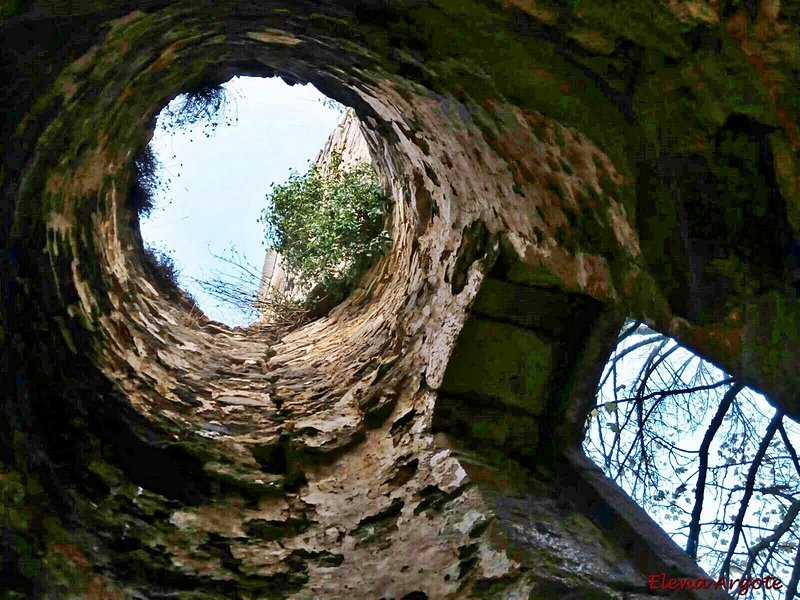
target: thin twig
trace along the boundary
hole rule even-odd
[[[797,474],[800,475],[800,462],[798,458],[797,452],[795,450],[793,445],[789,439],[786,431],[784,427],[783,423],[781,423],[778,429],[781,435],[783,441],[791,457],[796,470]]]

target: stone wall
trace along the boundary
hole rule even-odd
[[[776,406],[798,417],[800,310],[794,276],[800,209],[798,198],[797,6],[763,1],[757,10],[711,3],[398,1],[128,2],[13,3],[2,11],[2,252],[2,418],[0,422],[3,583],[19,597],[235,598],[649,598],[646,575],[659,571],[692,578],[703,575],[645,514],[588,464],[580,452],[581,427],[602,367],[625,315],[641,318],[767,393]],[[345,302],[325,316],[278,340],[265,327],[234,331],[193,318],[186,302],[168,297],[146,274],[135,215],[128,205],[135,154],[150,140],[158,111],[177,93],[239,74],[307,82],[356,111],[381,180],[393,196],[392,247]],[[683,597],[712,598],[712,590],[682,591]]]
[[[361,125],[354,111],[346,110],[337,126],[327,140],[324,146],[315,158],[314,163],[319,166],[323,174],[328,174],[330,165],[334,152],[340,154],[342,161],[341,166],[345,171],[350,166],[359,162],[373,163],[367,141],[361,130]]]

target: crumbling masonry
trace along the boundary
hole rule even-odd
[[[699,570],[646,516],[581,456],[582,421],[623,317],[639,317],[753,385],[794,418],[800,417],[800,303],[797,297],[800,218],[797,45],[800,4],[795,0],[749,2],[453,0],[76,1],[20,0],[2,6],[2,263],[2,395],[0,492],[2,584],[12,597],[165,598],[648,598],[647,573],[699,576]],[[185,301],[156,288],[144,270],[136,216],[128,206],[134,155],[151,139],[156,113],[177,93],[239,74],[306,82],[356,110],[380,176],[393,196],[392,249],[330,315],[276,340],[265,329],[235,330],[190,318]],[[712,591],[684,592],[689,597],[713,597]]]

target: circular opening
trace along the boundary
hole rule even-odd
[[[323,95],[311,84],[289,86],[278,78],[235,77],[221,86],[202,88],[192,94],[178,96],[159,114],[157,127],[151,143],[140,153],[136,164],[139,183],[134,190],[134,205],[138,208],[146,261],[161,287],[176,284],[193,298],[197,306],[208,318],[232,326],[248,326],[261,316],[248,301],[258,290],[267,247],[262,216],[272,184],[283,184],[291,172],[306,173],[343,116],[344,107]],[[216,280],[238,290],[227,299],[209,289],[209,283]]]

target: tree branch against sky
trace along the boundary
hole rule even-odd
[[[796,594],[800,573],[797,563],[800,532],[800,461],[795,447],[800,439],[800,426],[773,409],[763,397],[666,337],[631,321],[621,331],[617,348],[607,363],[597,394],[597,400],[586,421],[585,452],[642,507],[713,577],[760,577],[770,575],[781,578],[785,586],[779,590],[761,590],[767,600],[788,600]]]
[[[698,453],[699,465],[694,504],[686,548],[687,553],[693,558],[697,559],[697,551],[700,529],[700,521],[705,493],[705,487],[708,468],[708,457],[710,446],[720,427],[727,412],[738,394],[745,386],[740,383],[734,383],[726,392],[715,414],[706,431]]]

